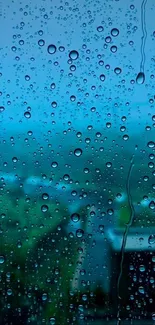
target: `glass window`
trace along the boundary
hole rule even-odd
[[[0,2],[0,22],[1,26],[0,47],[0,293],[0,325],[66,325],[137,324],[154,324],[155,320],[155,187],[155,74],[155,55],[154,51],[155,35],[155,0],[68,0],[30,0],[26,1],[6,0]]]

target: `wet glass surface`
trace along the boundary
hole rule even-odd
[[[46,0],[11,1],[7,0],[0,3],[0,23],[1,27],[0,56],[0,312],[0,325],[65,325],[69,324],[82,325],[99,324],[134,325],[155,323],[155,176],[155,100],[154,81],[155,59],[154,54],[155,28],[154,24],[155,8],[154,0],[103,0],[82,0],[78,1]]]

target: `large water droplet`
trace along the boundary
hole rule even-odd
[[[82,238],[84,234],[84,231],[82,229],[78,229],[76,232],[76,236],[79,238]]]
[[[114,37],[118,36],[119,34],[119,30],[117,28],[113,28],[111,31],[111,35]]]
[[[76,148],[74,152],[75,156],[80,157],[82,154],[82,149],[78,148],[77,149]]]
[[[71,50],[73,51],[70,51],[69,55],[70,59],[75,60],[79,57],[79,53],[75,50]]]
[[[41,211],[44,213],[48,211],[48,206],[46,205],[42,205],[41,207]]]
[[[76,213],[73,213],[71,216],[71,220],[75,223],[77,223],[80,219],[80,215]]]
[[[24,113],[24,117],[28,119],[31,118],[31,113],[27,111]]]
[[[56,51],[56,46],[52,44],[48,46],[47,50],[49,54],[54,54]]]
[[[1,255],[0,258],[0,264],[3,264],[5,260],[3,255]]]
[[[144,72],[139,72],[136,78],[136,83],[139,84],[139,85],[144,83],[145,81],[145,76]]]
[[[151,234],[153,235],[150,235],[148,239],[148,243],[151,245],[155,244],[155,235]]]

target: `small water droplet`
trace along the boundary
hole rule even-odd
[[[145,76],[144,72],[139,72],[136,78],[136,83],[140,85],[144,83],[145,81]]]

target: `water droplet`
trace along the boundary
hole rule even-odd
[[[44,200],[48,200],[49,199],[49,195],[47,193],[43,193],[42,198]]]
[[[97,29],[98,32],[102,32],[104,30],[103,26],[98,26]]]
[[[149,148],[154,148],[155,146],[155,142],[151,141],[149,141],[147,145]]]
[[[74,150],[74,155],[78,157],[80,157],[82,154],[82,149],[78,148]]]
[[[24,117],[28,119],[31,118],[31,113],[27,111],[24,113]]]
[[[73,213],[71,216],[71,220],[75,223],[77,223],[80,219],[80,215],[76,213]]]
[[[107,128],[111,128],[111,123],[109,122],[107,122],[106,125]]]
[[[70,59],[74,60],[78,59],[79,55],[79,53],[75,50],[71,50],[73,51],[70,51],[69,55]]]
[[[82,238],[84,234],[84,231],[82,229],[78,229],[76,232],[76,236],[79,238]]]
[[[119,30],[117,28],[113,28],[111,31],[111,35],[114,37],[118,36],[119,34]]]
[[[52,317],[49,319],[50,325],[55,325],[55,323],[56,321],[54,317]]]
[[[3,255],[1,255],[0,258],[0,264],[3,264],[5,260]]]
[[[152,320],[155,321],[155,313],[153,313],[152,316]]]
[[[141,294],[144,294],[145,292],[144,287],[142,286],[140,286],[138,290]]]
[[[149,205],[149,207],[152,211],[153,210],[155,209],[155,202],[153,201],[151,201]]]
[[[10,295],[8,296],[12,295],[12,290],[10,289],[7,290],[7,295]]]
[[[0,112],[3,112],[5,109],[3,106],[0,106]]]
[[[139,72],[136,78],[136,83],[139,84],[139,85],[144,83],[145,79],[145,74],[143,72]]]
[[[127,141],[129,138],[129,136],[125,134],[124,136],[123,134],[123,140]]]
[[[54,54],[56,51],[57,50],[55,45],[51,44],[50,44],[47,49],[47,50],[49,54]]]
[[[112,167],[112,163],[111,162],[107,162],[106,165],[109,169],[110,168]]]
[[[44,213],[48,211],[48,206],[46,205],[42,205],[41,207],[41,211]]]
[[[105,75],[103,74],[100,75],[100,79],[103,83],[105,80]]]
[[[140,265],[139,268],[140,272],[144,272],[145,270],[145,266],[144,265]]]
[[[111,48],[110,49],[112,53],[116,53],[117,51],[117,46],[113,46],[115,45],[111,46]]]
[[[122,72],[121,68],[117,67],[114,69],[114,72],[118,75]]]
[[[38,45],[42,47],[43,46],[45,45],[45,41],[42,39],[41,38],[38,42]]]
[[[18,158],[17,157],[13,157],[12,160],[15,164],[18,160]]]
[[[151,245],[155,244],[155,235],[150,235],[148,239],[148,243]]]
[[[45,301],[47,300],[47,293],[43,293],[42,296],[42,300]]]
[[[52,162],[51,166],[54,168],[58,167],[58,163],[56,162]]]

